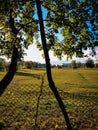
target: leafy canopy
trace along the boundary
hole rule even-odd
[[[35,5],[33,1],[28,1],[6,0],[4,1],[2,0],[0,6],[0,54],[3,55],[7,55],[9,58],[12,52],[11,51],[14,44],[17,47],[21,57],[24,53],[24,48],[28,48],[29,45],[33,43],[33,37],[36,33],[38,31],[38,27],[36,23],[37,22],[34,17],[35,11]],[[12,21],[13,23],[14,26],[12,26]]]
[[[95,0],[52,0],[46,1],[48,0],[42,0],[41,3],[43,11],[45,27],[45,31],[46,35],[48,50],[50,50],[50,49],[54,51],[54,55],[59,56],[57,57],[61,59],[63,55],[66,55],[71,58],[74,54],[75,55],[79,57],[83,57],[84,55],[84,49],[86,49],[91,46],[93,50],[96,45],[98,45],[98,37],[97,39],[98,33],[98,7],[97,9],[98,2]],[[35,1],[33,0],[4,0],[6,1],[1,0],[0,9],[0,54],[10,56],[13,45],[15,45],[19,50],[21,57],[24,53],[24,48],[28,48],[29,45],[33,43],[33,39],[38,32],[39,31],[38,22],[36,15],[36,10]],[[11,15],[14,20],[14,25],[17,32],[18,33],[14,34],[11,28],[10,21]],[[38,49],[42,49],[42,45],[41,44],[38,40],[38,35],[36,35],[37,41],[36,41]]]
[[[98,2],[95,0],[61,0],[51,0],[49,1],[45,0],[45,2],[43,2],[44,7],[46,8],[48,13],[47,12],[46,21],[47,21],[46,26],[50,32],[52,38],[50,38],[49,43],[55,55],[56,55],[60,58],[63,56],[61,55],[66,55],[71,58],[72,58],[73,55],[75,55],[79,57],[83,57],[84,55],[83,51],[87,49],[88,47],[92,47],[93,50],[96,45],[98,46],[98,22],[98,10],[97,5],[98,7]],[[57,38],[55,39],[56,33],[60,33],[62,35],[62,39],[59,40],[59,36],[57,34]]]

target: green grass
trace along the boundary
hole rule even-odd
[[[53,79],[61,97],[65,105],[71,121],[71,123],[73,127],[78,129],[79,130],[97,130],[98,128],[98,69],[52,69]],[[4,124],[7,128],[15,130],[17,129],[22,130],[27,128],[28,130],[31,129],[33,130],[35,122],[36,114],[36,110],[38,98],[40,94],[40,90],[42,79],[41,77],[44,75],[45,71],[44,69],[38,69],[36,70],[22,70],[17,72],[13,80],[4,93],[0,98],[0,122]],[[46,76],[46,74],[44,78],[44,83],[42,89],[42,93],[40,99],[39,107],[38,111],[37,124],[38,130],[42,129],[45,130],[55,129],[55,127],[56,127],[61,130],[65,130],[66,128],[64,120],[62,113],[54,96],[52,92],[49,88]],[[0,72],[0,80],[4,76],[5,72]]]

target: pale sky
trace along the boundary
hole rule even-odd
[[[31,45],[27,48],[29,49],[24,51],[28,54],[24,56],[24,60],[27,61],[34,61],[42,63],[45,63],[45,59],[42,57],[43,51],[40,51],[37,49],[35,44]],[[57,57],[54,57],[53,53],[51,50],[49,54],[51,63],[56,62],[60,62]]]
[[[31,45],[30,45],[27,50],[24,51],[28,54],[24,56],[24,60],[27,61],[34,61],[41,62],[45,62],[41,55],[42,55],[42,51],[40,51],[37,49],[35,44]]]
[[[37,49],[35,44],[33,44],[29,46],[27,50],[25,50],[25,53],[28,54],[24,56],[24,60],[27,61],[33,61],[41,63],[45,63],[45,58],[44,60],[42,56],[43,52],[44,51],[40,51]],[[85,63],[86,59],[87,60],[86,56],[85,58],[76,58],[74,55],[73,58],[68,60],[67,62],[66,57],[66,56],[63,57],[61,61],[56,57],[54,56],[52,51],[50,51],[49,56],[50,56],[50,60],[51,64],[57,64],[55,65],[59,64],[62,65],[64,63],[71,63],[72,60],[76,60],[76,62],[81,62]],[[91,60],[92,58],[95,62],[96,60],[96,58],[95,57],[91,57]],[[2,56],[2,58],[4,58],[8,61],[10,61],[10,59],[8,59]],[[97,61],[98,59],[98,47],[97,49]],[[87,52],[88,54],[88,51]]]
[[[29,49],[25,51],[27,54],[27,56],[24,56],[24,60],[27,61],[33,61],[43,63],[45,63],[45,61],[42,56],[43,52],[44,51],[40,51],[37,49],[35,44],[31,45],[27,48]],[[56,56],[55,58],[52,51],[50,51],[49,56],[50,56],[50,60],[51,64],[60,64],[65,63],[69,63],[71,62],[70,58],[67,62],[66,60],[66,56],[62,58],[61,62]],[[72,60],[76,60],[77,62],[81,61],[79,62],[85,62],[87,58],[76,58],[74,55]],[[93,58],[94,60],[96,59],[94,58]]]

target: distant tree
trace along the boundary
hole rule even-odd
[[[0,62],[0,71],[3,71],[4,69],[4,64],[1,60]]]
[[[5,62],[5,59],[4,58],[0,58],[0,62]]]
[[[32,62],[32,67],[37,68],[39,68],[37,67],[41,64],[37,62]]]
[[[4,58],[0,58],[0,70],[3,71],[5,70],[5,66],[6,62]]]
[[[38,68],[41,64],[41,63],[33,61],[24,61],[24,64],[25,68],[31,69],[32,68]]]
[[[51,68],[55,68],[56,67],[55,63],[54,65],[51,65]]]
[[[4,66],[6,71],[10,70],[9,69],[10,63],[9,62],[5,62]]]
[[[57,68],[60,69],[62,68],[62,65],[57,65]]]
[[[77,64],[75,60],[72,60],[71,64],[72,68],[76,69],[77,68]]]
[[[20,60],[22,61],[18,61],[17,64],[17,70],[19,70],[23,68],[24,68],[24,61]]]
[[[25,66],[27,69],[31,69],[33,66],[33,65],[32,61],[28,61],[24,62]]]
[[[95,63],[95,68],[98,68],[98,63]]]
[[[77,65],[78,68],[82,67],[81,66],[81,62],[78,62]]]
[[[94,61],[93,60],[89,58],[88,61],[87,59],[85,64],[87,68],[93,68],[94,66]]]

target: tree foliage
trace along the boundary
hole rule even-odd
[[[71,66],[75,69],[76,67],[77,69],[77,64],[75,60],[72,60]]]
[[[25,1],[7,0],[1,0],[0,3],[0,55],[4,55],[8,57],[11,57],[11,62],[7,73],[6,74],[0,82],[0,97],[5,90],[13,78],[17,68],[17,63],[18,59],[19,59],[23,56],[24,52],[24,48],[27,48],[33,41],[33,37],[37,30],[37,25],[35,19],[33,18],[34,14],[34,2],[32,1]]]
[[[32,67],[32,61],[28,61],[26,62],[25,63],[25,67],[29,69],[33,68]]]
[[[96,0],[51,0],[49,1],[45,0],[40,3],[43,7],[43,15],[45,11],[45,13],[44,17],[45,25],[45,34],[47,39],[48,49],[49,51],[50,49],[54,51],[54,55],[59,56],[57,57],[61,59],[63,55],[67,55],[68,58],[72,58],[73,54],[79,57],[83,57],[83,51],[89,47],[92,47],[93,50],[95,46],[98,46],[98,37],[97,39],[98,33],[98,22],[97,24],[98,18],[98,11],[97,6],[98,4]],[[29,1],[21,0],[22,1],[18,0],[19,1],[13,0],[4,0],[6,1],[1,0],[0,9],[0,54],[2,55],[6,55],[9,57],[12,52],[13,44],[18,48],[20,54],[19,57],[24,55],[24,48],[28,48],[29,45],[33,43],[33,39],[35,35],[39,31],[38,24],[38,20],[36,16],[36,10],[35,1],[33,0],[27,0]],[[13,34],[12,30],[10,27],[10,12],[14,20],[14,25],[16,29],[17,35]],[[39,41],[38,40],[38,35],[36,35],[37,41],[36,40],[37,46],[38,48],[42,49],[42,47]]]
[[[11,56],[13,48],[13,46],[14,44],[16,48],[18,48],[19,53],[19,57],[23,56],[24,52],[24,48],[28,48],[29,45],[33,43],[33,37],[36,32],[37,32],[38,28],[37,24],[35,23],[37,22],[34,18],[34,10],[35,12],[34,6],[34,2],[32,1],[24,1],[8,0],[4,0],[6,1],[1,0],[0,9],[0,55],[5,55],[9,57]],[[12,21],[11,20],[11,16],[13,20],[14,18],[14,21]],[[10,26],[14,25],[14,27],[12,27]],[[13,22],[15,23],[13,24],[12,22]]]
[[[4,64],[1,60],[0,63],[0,71],[4,70]]]
[[[84,55],[83,51],[89,47],[92,47],[93,50],[95,46],[98,46],[98,25],[97,20],[98,22],[98,7],[97,9],[98,2],[95,0],[73,0],[53,0],[49,1],[45,0],[45,2],[43,2],[44,7],[48,10],[47,16],[46,17],[46,21],[48,21],[46,24],[46,25],[48,29],[46,30],[50,31],[50,37],[49,43],[51,46],[52,50],[53,50],[55,55],[56,55],[60,58],[63,56],[61,55],[66,55],[71,58],[72,58],[73,55],[80,57],[83,57]],[[59,41],[59,38],[54,39],[56,38],[54,37],[57,36],[52,34],[55,34],[60,33],[62,36],[62,40]],[[97,43],[96,45],[94,44]]]
[[[95,67],[94,66],[94,61],[93,60],[89,58],[86,62],[86,67],[91,68]]]

